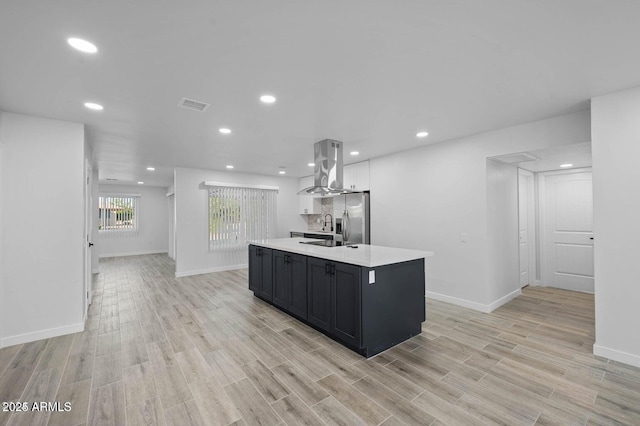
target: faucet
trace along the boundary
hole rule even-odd
[[[327,223],[327,219],[326,221],[327,216],[331,217],[330,222],[329,220],[330,226],[330,231],[333,232],[333,219],[332,215],[328,213],[324,216],[324,220],[323,229],[324,231]]]

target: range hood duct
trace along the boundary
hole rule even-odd
[[[343,151],[342,142],[329,139],[325,139],[314,144],[314,185],[298,192],[298,195],[337,195],[355,192],[354,191],[343,188]]]

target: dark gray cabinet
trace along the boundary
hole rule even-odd
[[[278,306],[303,319],[307,319],[307,257],[301,255],[274,250],[273,253],[273,303]]]
[[[273,296],[273,273],[272,254],[273,250],[252,245],[249,245],[249,289],[262,298],[272,302]]]
[[[308,321],[317,327],[328,332],[330,331],[331,305],[331,282],[329,272],[328,261],[315,258],[309,258],[307,264],[308,311]]]
[[[314,325],[330,333],[336,338],[352,346],[360,348],[361,324],[360,292],[361,280],[361,267],[314,258],[309,258],[308,263],[308,273],[307,277],[308,293],[308,321]]]
[[[361,272],[362,268],[354,265],[339,263],[331,263],[330,271],[331,281],[331,333],[341,340],[355,347],[361,347]]]
[[[272,249],[249,245],[249,287],[255,295],[289,313],[359,353],[369,357],[381,352],[421,332],[421,324],[425,319],[425,305],[424,292],[425,276],[424,259],[414,260],[370,268]]]

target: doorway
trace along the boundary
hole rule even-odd
[[[593,248],[593,203],[591,165],[591,143],[586,143],[509,155],[500,157],[518,159],[510,164],[518,166],[518,189],[519,277],[521,286],[531,285],[548,286],[590,293],[594,293]]]
[[[536,217],[535,210],[535,176],[533,172],[518,168],[518,215],[519,237],[519,261],[520,283],[521,288],[526,286],[535,284],[536,270],[536,232],[535,221]]]

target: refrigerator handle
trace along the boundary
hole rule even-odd
[[[349,238],[349,215],[347,210],[345,209],[342,220],[343,226],[342,230],[343,242],[347,242]]]

